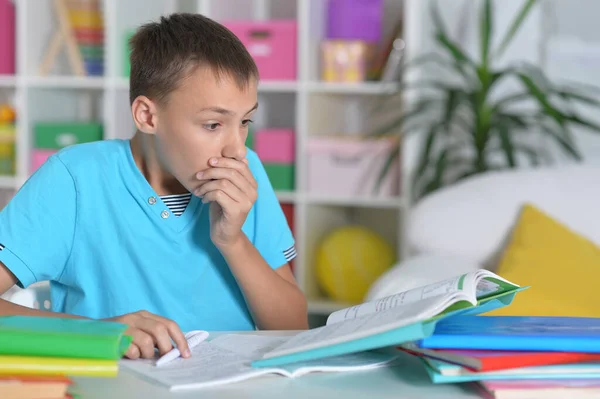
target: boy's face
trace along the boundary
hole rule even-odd
[[[193,192],[201,183],[195,176],[199,172],[209,168],[209,159],[222,157],[233,158],[243,162],[246,155],[245,143],[248,133],[248,126],[257,107],[257,83],[252,79],[244,90],[240,89],[234,80],[225,74],[217,77],[211,69],[199,67],[188,77],[179,83],[179,87],[168,95],[166,103],[156,109],[157,121],[155,135],[156,150],[159,161],[164,169],[175,177],[188,191]]]

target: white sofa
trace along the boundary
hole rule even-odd
[[[414,205],[408,216],[406,236],[412,256],[393,267],[375,282],[366,295],[366,300],[378,298],[480,268],[494,269],[500,256],[523,203],[531,203],[580,234],[600,245],[600,167],[588,165],[571,165],[567,166],[490,172],[470,178],[432,193]]]

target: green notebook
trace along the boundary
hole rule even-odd
[[[523,288],[491,272],[484,270],[469,273],[397,294],[337,311],[330,315],[325,326],[301,332],[267,353],[263,357],[252,362],[253,367],[271,367],[387,347],[422,339],[432,334],[436,323],[441,319],[459,314],[477,314],[510,304],[515,294]]]
[[[0,320],[0,355],[43,356],[116,360],[123,356],[132,341],[131,336],[123,335],[128,326],[120,323],[83,319],[75,319],[31,316],[2,316]]]

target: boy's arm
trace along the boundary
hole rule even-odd
[[[283,242],[277,238],[285,231],[289,231],[282,212],[275,212],[279,205],[265,172],[257,157],[253,156],[254,171],[257,175],[256,180],[249,166],[249,159],[215,158],[210,160],[210,168],[196,175],[202,185],[193,193],[202,198],[203,203],[210,203],[211,239],[226,260],[241,289],[257,327],[261,329],[304,329],[308,328],[306,299],[297,285],[284,255],[292,237],[284,239],[286,246],[276,247]],[[255,204],[261,209],[257,211],[257,233],[262,241],[261,247],[265,256],[269,257],[270,263],[250,240],[242,230],[248,214]],[[257,202],[260,183],[261,197]],[[272,256],[274,250],[278,256]]]
[[[270,267],[246,236],[242,235],[237,242],[220,249],[222,253],[242,290],[254,320],[259,329],[270,330],[296,330],[308,328],[307,315],[307,307],[305,297],[297,285],[289,265],[286,264],[274,270]]]

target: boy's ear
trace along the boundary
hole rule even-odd
[[[155,134],[156,132],[158,120],[157,109],[156,104],[146,96],[138,96],[133,102],[131,108],[133,119],[137,129],[138,130],[144,133],[151,134]]]

